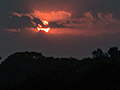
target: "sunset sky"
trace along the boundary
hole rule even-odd
[[[90,56],[92,51],[98,48],[100,48],[105,51],[110,47],[115,46],[120,46],[120,0],[0,0],[0,56],[4,58],[5,58],[9,55],[15,52],[26,51],[35,51],[40,52],[44,55],[46,56],[63,57],[75,57],[79,59]],[[44,27],[49,27],[52,29],[47,33],[43,31],[37,32],[37,28],[38,24],[42,25]],[[46,19],[50,23],[48,24],[50,25],[46,26],[41,22]]]

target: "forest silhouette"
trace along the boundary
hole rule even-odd
[[[9,56],[1,63],[0,68],[0,90],[120,90],[120,51],[118,47],[110,47],[108,51],[107,52],[103,52],[100,48],[97,49],[92,52],[93,57],[92,58],[88,57],[81,60],[72,57],[68,58],[59,58],[49,57],[43,56],[41,52],[27,52],[29,51],[23,52],[17,52]]]

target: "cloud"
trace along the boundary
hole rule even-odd
[[[1,26],[4,28],[13,29],[22,29],[28,27],[33,27],[34,26],[32,22],[31,21],[30,17],[24,16],[19,17],[15,15],[16,16],[8,17],[2,20]]]
[[[10,32],[20,32],[20,29],[10,29],[6,28],[4,29]]]
[[[52,16],[52,15],[55,17],[52,17],[51,21],[50,21],[48,26],[45,26],[42,22],[43,18],[41,19],[37,15],[36,18],[34,13],[34,15],[30,13],[26,13],[24,14],[22,13],[12,12],[12,16],[10,17],[8,17],[7,22],[3,23],[5,22],[2,23],[5,29],[6,28],[8,29],[6,30],[15,31],[14,29],[16,29],[16,32],[19,30],[17,29],[28,28],[32,30],[35,30],[38,24],[40,24],[44,27],[47,27],[56,28],[51,31],[52,34],[65,33],[77,35],[80,34],[89,35],[93,35],[103,33],[110,32],[108,33],[113,32],[119,32],[120,26],[120,21],[115,18],[114,17],[112,13],[102,14],[104,13],[97,13],[97,16],[95,16],[91,13],[93,12],[86,12],[80,17],[74,17],[70,14],[68,14],[67,16],[66,12],[61,14],[60,12],[51,14],[50,12],[50,16]],[[58,15],[58,17],[61,16],[61,18],[57,19],[54,15]],[[67,28],[69,29],[64,29],[60,31],[59,27],[60,28]],[[43,16],[45,15],[46,18],[46,15],[49,15],[45,13]],[[66,17],[68,18],[64,18],[64,14],[66,15],[65,17],[68,16]],[[40,14],[40,11],[36,11],[39,12]],[[69,30],[69,31],[66,30],[70,29]],[[91,33],[95,32],[94,33],[94,34]],[[6,24],[9,23],[11,24]],[[53,31],[56,30],[58,31]],[[75,30],[72,30],[73,29]]]
[[[48,20],[50,25],[49,26],[53,28],[75,28],[79,29],[100,30],[104,30],[108,29],[112,30],[113,29],[118,30],[120,25],[120,14],[119,10],[120,6],[120,0],[90,0],[92,1],[86,0],[56,0],[49,0],[45,1],[45,0],[40,1],[36,0],[13,0],[0,0],[0,12],[1,10],[0,19],[0,26],[7,29],[16,29],[16,30],[24,28],[36,28],[36,27],[38,23],[42,24],[41,21],[43,19]],[[8,17],[11,13],[13,15],[12,18]]]
[[[63,23],[60,24],[57,22],[50,22],[48,26],[52,28],[65,28],[67,27],[62,24]]]
[[[50,14],[48,13],[43,13],[40,15],[39,16],[40,11],[36,11],[38,12],[37,15],[38,15],[37,17],[35,12],[35,14],[31,13],[26,13],[26,14],[14,12],[10,13],[14,16],[18,16],[18,18],[25,17],[27,17],[31,19],[31,22],[34,26],[36,28],[38,24],[42,25],[44,27],[59,28],[65,28],[65,26],[57,21],[59,20],[62,21],[60,20],[64,21],[68,19],[68,16],[69,18],[71,14],[64,11],[59,11],[55,13],[56,12],[51,12]],[[45,20],[49,21],[50,19],[49,25],[47,26],[44,25],[41,20]],[[48,16],[52,18],[49,19],[43,19],[43,16],[48,18]],[[40,17],[41,15],[41,19]]]
[[[55,21],[64,20],[70,17],[71,15],[71,13],[64,11],[59,11],[55,12],[53,11],[49,13],[39,12],[41,11],[35,10],[33,11],[35,12],[30,13],[30,15],[36,18],[37,18],[50,21]]]
[[[102,14],[104,13],[99,13],[98,12],[97,17],[93,16],[90,12],[85,12],[83,16],[83,17],[76,18],[76,17],[71,18],[65,22],[68,22],[69,20],[69,23],[64,23],[63,25],[67,26],[65,27],[70,27],[82,29],[115,29],[116,27],[116,29],[120,28],[120,21],[114,18],[113,14],[112,13]]]

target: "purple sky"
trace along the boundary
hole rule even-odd
[[[81,59],[81,58],[91,56],[91,52],[97,48],[100,48],[106,51],[110,48],[109,47],[115,46],[119,46],[120,44],[119,40],[120,38],[120,0],[46,0],[0,0],[0,46],[1,44],[0,51],[0,55],[4,58],[11,54],[15,52],[26,51],[35,51],[42,52],[45,56],[64,57],[75,57]],[[46,20],[49,21],[49,27],[52,27],[51,28],[50,32],[46,33],[41,31],[42,32],[36,32],[36,30],[37,24],[41,24],[43,27],[42,20]]]

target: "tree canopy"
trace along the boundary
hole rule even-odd
[[[0,90],[69,90],[91,90],[89,89],[96,90],[119,90],[120,88],[120,58],[119,53],[120,55],[120,50],[116,47],[110,47],[108,51],[103,53],[102,49],[98,48],[92,52],[93,58],[87,57],[89,58],[84,58],[81,60],[72,57],[68,58],[61,58],[47,57],[41,54],[41,52],[27,52],[29,51],[21,52],[17,52],[11,55],[1,63],[0,68]]]

